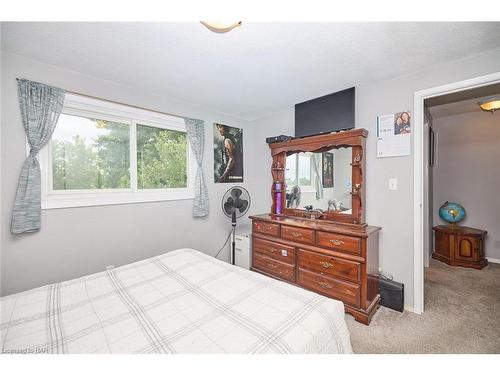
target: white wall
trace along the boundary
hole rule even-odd
[[[250,152],[253,148],[254,140],[253,128],[247,122],[195,105],[154,93],[83,75],[76,72],[41,63],[3,51],[2,56],[1,169],[1,187],[2,191],[1,230],[2,234],[1,293],[5,295],[50,283],[73,278],[103,270],[108,264],[120,265],[146,258],[177,248],[192,247],[214,254],[222,245],[230,229],[230,224],[219,208],[221,196],[233,184],[214,184],[213,179],[213,121],[244,128],[244,147],[245,187],[256,186],[246,182],[256,180],[256,165]],[[193,219],[191,215],[192,200],[51,210],[43,210],[42,215],[42,229],[38,233],[19,235],[10,235],[10,220],[18,177],[25,155],[25,137],[21,123],[15,77],[20,77],[42,82],[69,90],[116,101],[205,120],[206,129],[204,168],[209,190],[210,204],[209,218]],[[222,257],[228,260],[228,251]]]
[[[427,70],[396,79],[377,82],[370,85],[356,87],[356,127],[368,129],[370,133],[367,141],[366,202],[366,223],[383,227],[380,236],[380,266],[382,270],[391,273],[395,279],[405,284],[405,306],[412,308],[413,302],[413,156],[386,158],[376,158],[376,147],[375,128],[377,115],[393,113],[403,110],[413,111],[414,92],[500,71],[500,49],[456,61],[431,67]],[[254,121],[260,135],[294,134],[294,108],[290,107],[271,116]],[[271,162],[268,149],[263,145],[258,148],[258,159],[265,169],[263,172],[268,176],[266,183],[256,195],[263,198],[270,204],[270,191],[271,177],[268,168]],[[398,179],[398,191],[388,191],[388,180],[393,177]]]
[[[438,133],[437,160],[433,173],[434,210],[433,215],[434,226],[445,223],[439,218],[438,209],[446,200],[460,203],[465,207],[467,214],[464,220],[459,224],[487,230],[488,234],[485,242],[486,256],[500,260],[500,171],[499,167],[500,155],[500,112],[494,115],[484,112],[469,113],[439,118],[435,118],[433,122],[434,130]]]
[[[253,193],[253,206],[254,212],[261,213],[269,213],[272,201],[271,191],[272,181],[271,169],[272,159],[268,145],[264,142],[266,137],[284,134],[285,135],[294,135],[294,112],[291,110],[286,110],[270,116],[269,116],[253,122],[251,124],[255,129],[255,138],[257,141],[254,145],[251,156],[258,168],[258,178],[251,182],[251,186]]]

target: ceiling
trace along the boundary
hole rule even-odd
[[[384,79],[388,79],[424,69],[431,65],[462,58],[469,55],[500,48],[500,23],[257,23],[243,22],[242,26],[227,34],[214,34],[198,23],[2,23],[2,49],[86,74],[148,90],[159,92],[244,119],[251,120],[276,112],[300,102],[353,86],[357,86]]]
[[[476,112],[487,113],[479,107],[478,103],[483,99],[495,96],[500,97],[500,84],[494,84],[492,85],[484,86],[440,96],[434,98],[426,99],[425,103],[434,119],[444,117],[468,113]]]

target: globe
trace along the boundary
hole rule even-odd
[[[450,202],[446,201],[439,209],[439,215],[441,219],[451,224],[455,224],[463,220],[465,216],[466,212],[463,206],[454,202]]]

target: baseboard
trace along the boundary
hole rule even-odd
[[[500,264],[500,259],[493,258],[487,257],[485,258],[489,261],[488,262],[492,263],[496,263]]]

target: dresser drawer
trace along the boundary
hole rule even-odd
[[[253,228],[254,232],[259,233],[265,234],[273,236],[279,237],[280,233],[280,231],[279,224],[270,223],[263,221],[254,221],[253,224]]]
[[[289,264],[284,263],[263,255],[259,253],[253,252],[253,267],[264,272],[275,276],[284,280],[293,282],[295,280],[294,273],[294,266]]]
[[[298,264],[300,268],[303,268],[318,272],[323,275],[328,276],[340,277],[356,283],[360,282],[361,268],[360,263],[350,261],[341,259],[335,257],[300,249],[298,251]]]
[[[282,225],[281,232],[281,237],[284,239],[296,242],[299,242],[307,244],[314,244],[314,230],[303,228],[299,228],[290,226]]]
[[[352,306],[359,307],[360,305],[360,286],[329,277],[324,276],[299,268],[297,275],[297,283],[309,289],[341,301]]]
[[[265,240],[258,238],[253,238],[253,251],[257,252],[283,262],[291,264],[295,264],[295,250],[293,247],[281,244],[271,241]]]
[[[318,246],[324,247],[329,249],[333,249],[359,255],[361,254],[361,239],[356,237],[351,237],[333,233],[317,231],[317,242]]]

